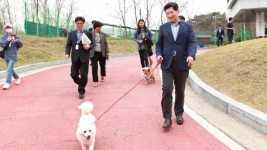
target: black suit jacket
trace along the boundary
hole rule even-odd
[[[76,31],[71,31],[68,36],[67,41],[65,53],[66,55],[68,54],[69,56],[71,52],[71,59],[72,63],[73,63],[77,62],[79,58],[82,63],[89,63],[89,52],[93,47],[94,46],[92,38],[92,33],[91,33],[87,31],[83,31],[91,41],[92,41],[90,45],[90,49],[89,50],[85,50],[83,47],[83,46],[82,42],[78,43],[79,47],[77,51],[76,49],[77,41],[77,34],[76,36],[77,31],[75,30]]]
[[[220,33],[218,28],[216,35],[218,39],[223,39],[223,38],[225,34],[223,29],[222,28]]]

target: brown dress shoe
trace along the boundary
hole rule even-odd
[[[168,119],[165,119],[165,121],[163,125],[163,128],[169,128],[172,124],[172,120]]]
[[[104,76],[101,76],[101,80],[99,81],[104,82]]]
[[[176,119],[176,121],[178,125],[182,125],[184,121],[182,116],[177,116]]]

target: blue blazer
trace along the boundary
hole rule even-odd
[[[162,56],[163,60],[161,65],[161,69],[169,69],[171,65],[173,58],[173,52],[175,49],[176,53],[176,61],[177,65],[180,70],[189,70],[190,68],[187,64],[186,60],[188,56],[190,56],[195,59],[196,51],[197,51],[197,47],[195,35],[191,24],[186,22],[180,22],[178,35],[176,40],[174,40],[171,28],[171,23],[168,22],[160,26],[158,37],[158,41],[156,45],[156,56]]]

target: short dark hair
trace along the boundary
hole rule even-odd
[[[185,18],[182,14],[181,16],[180,14],[179,19],[185,20]]]
[[[85,22],[85,19],[83,17],[79,16],[75,18],[75,24],[78,20],[79,21]]]
[[[93,25],[93,27],[94,29],[98,27],[102,27],[104,25],[99,21],[95,21]]]
[[[91,24],[93,24],[97,21],[95,20],[93,20],[92,19]]]
[[[179,8],[177,3],[173,2],[171,2],[167,3],[164,7],[164,11],[165,11],[170,8],[172,7],[176,12]]]
[[[229,21],[233,20],[232,16],[231,18],[230,16]]]

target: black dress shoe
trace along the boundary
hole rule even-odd
[[[165,119],[165,121],[163,125],[163,128],[169,128],[172,124],[172,120],[168,119]]]
[[[79,93],[79,99],[83,99],[84,98],[84,94]]]
[[[176,121],[178,125],[182,125],[184,121],[182,116],[177,116],[176,119]]]

